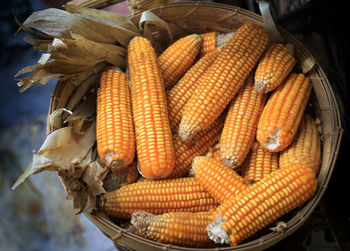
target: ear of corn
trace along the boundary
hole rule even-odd
[[[258,182],[250,186],[236,197],[220,205],[212,216],[215,220],[209,224],[207,228],[210,238],[219,243],[229,243],[234,246],[276,220],[283,215],[302,204],[313,196],[317,188],[317,180],[315,177],[315,172],[311,169],[304,166],[294,166],[278,170],[265,177]]]
[[[303,164],[313,169],[317,173],[319,169],[320,165],[321,157],[321,148],[320,137],[314,120],[311,114],[305,113],[300,123],[297,135],[291,145],[280,153],[279,163],[281,169],[290,166],[290,165]]]
[[[175,166],[172,172],[168,178],[179,178],[184,176],[190,170],[194,157],[203,155],[207,152],[209,148],[215,144],[218,140],[224,124],[224,117],[220,116],[210,127],[200,132],[194,137],[192,141],[188,142],[183,142],[178,135],[174,135],[173,140],[175,155]]]
[[[181,120],[183,110],[186,103],[196,89],[199,79],[210,66],[218,56],[218,52],[214,51],[209,53],[204,56],[188,70],[182,78],[171,89],[166,93],[167,97],[169,117],[169,120],[172,131],[177,132],[179,124]]]
[[[174,167],[174,153],[171,132],[168,117],[166,98],[161,73],[157,61],[157,57],[151,44],[146,38],[140,37],[134,37],[130,42],[128,46],[128,59],[130,78],[132,105],[135,129],[137,153],[140,173],[147,179],[159,179],[169,176]]]
[[[258,124],[259,118],[264,107],[266,99],[266,95],[255,91],[253,75],[251,74],[247,79],[246,84],[240,90],[237,96],[230,105],[223,130],[221,135],[220,146],[221,157],[226,165],[231,168],[236,168],[242,164],[255,140],[257,124]]]
[[[268,40],[268,35],[264,28],[255,24],[245,24],[238,29],[211,66],[201,78],[196,90],[186,104],[184,109],[183,114],[179,128],[179,135],[184,141],[188,140],[199,131],[209,127],[222,112],[241,87],[251,71],[257,63],[267,44]]]
[[[135,140],[131,109],[130,92],[125,73],[115,69],[109,69],[102,73],[100,81],[100,86],[97,92],[97,104],[96,127],[97,150],[101,160],[105,164],[110,167],[113,172],[115,172],[128,165],[133,161],[135,153]]]
[[[142,211],[137,211],[132,214],[131,223],[136,229],[138,233],[142,236],[159,242],[189,247],[205,247],[212,246],[213,242],[209,238],[205,227],[210,223],[209,217],[212,212],[210,211],[194,213],[190,212],[172,212],[159,215],[155,215]]]
[[[259,143],[255,142],[252,147],[247,157],[242,166],[242,176],[251,182],[257,182],[269,174],[277,170],[279,166],[278,164],[279,158],[279,154],[267,151],[265,148],[261,147]]]
[[[210,52],[212,52],[217,51],[216,44],[216,37],[218,34],[218,32],[214,31],[210,32],[207,32],[199,35],[201,36],[202,41],[200,49],[200,53],[202,57],[203,56]]]
[[[264,55],[261,59],[257,67],[255,74],[255,88],[257,91],[266,93],[273,90],[282,83],[282,82],[288,75],[296,64],[296,60],[289,52],[287,48],[283,45],[279,43],[272,43],[269,47]]]
[[[181,38],[171,45],[159,56],[158,60],[164,81],[164,86],[166,90],[170,89],[182,76],[192,65],[195,59],[199,52],[201,43],[201,37],[196,34],[192,34]]]
[[[261,145],[271,152],[278,152],[284,150],[292,141],[296,133],[311,93],[312,86],[308,78],[307,78],[302,74],[291,73],[287,78],[284,83],[275,89],[264,108],[258,123],[257,135],[257,139]]]
[[[187,178],[160,180],[148,180],[127,185],[122,186],[120,189],[104,194],[99,199],[99,208],[108,215],[112,217],[124,218],[129,219],[134,211],[145,211],[154,214],[161,214],[169,212],[183,211],[190,212],[196,212],[207,211],[217,207],[217,203],[192,176]]]
[[[214,159],[209,157],[200,157],[196,157],[193,162],[193,170],[195,179],[204,187],[204,189],[210,193],[212,197],[216,199],[220,204],[234,197],[242,192],[246,188],[248,184],[244,178],[239,175],[233,170],[224,165],[223,162]]]

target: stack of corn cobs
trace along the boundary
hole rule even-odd
[[[170,45],[161,55],[157,56],[150,42],[145,37],[133,37],[128,46],[128,61],[129,79],[120,69],[109,69],[102,73],[97,103],[97,146],[101,161],[115,173],[128,168],[132,174],[136,168],[143,177],[143,181],[132,181],[118,189],[101,195],[98,201],[99,209],[111,217],[130,219],[135,232],[142,236],[159,242],[191,247],[209,247],[225,244],[234,246],[276,221],[283,215],[302,204],[314,195],[318,183],[316,177],[320,164],[320,138],[314,118],[306,109],[312,88],[310,81],[304,74],[294,72],[296,61],[284,44],[269,43],[268,34],[264,28],[255,24],[243,24],[221,50],[216,48],[218,34],[214,32],[187,35]]]

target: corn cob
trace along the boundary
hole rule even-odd
[[[313,169],[317,175],[320,165],[321,158],[321,154],[320,137],[315,122],[311,114],[305,113],[300,123],[297,135],[291,145],[280,153],[279,164],[281,169],[291,165],[303,164]]]
[[[210,147],[214,145],[218,140],[224,124],[224,116],[220,116],[210,127],[200,132],[189,142],[183,142],[178,135],[173,135],[173,140],[175,155],[175,166],[172,172],[168,178],[179,178],[184,176],[190,170],[192,162],[194,157],[203,155],[208,151]]]
[[[213,242],[209,238],[205,227],[210,223],[209,217],[212,213],[212,211],[194,213],[190,212],[172,212],[159,215],[155,215],[142,211],[137,211],[132,214],[131,223],[136,229],[138,234],[146,238],[154,240],[158,242],[172,244],[189,247],[205,247],[212,246]]]
[[[302,204],[313,196],[317,188],[318,183],[313,170],[301,165],[279,169],[249,187],[238,196],[220,205],[214,213],[211,218],[215,220],[207,226],[209,237],[218,243],[229,243],[234,246],[276,220],[283,215]]]
[[[125,73],[115,69],[110,69],[103,72],[101,76],[100,83],[97,93],[97,105],[96,128],[97,150],[101,160],[105,164],[110,167],[113,172],[116,172],[122,168],[132,163],[135,153],[135,139],[131,108],[130,92]]]
[[[194,92],[198,82],[198,80],[210,66],[218,56],[218,52],[215,51],[207,54],[203,57],[188,70],[185,74],[178,82],[175,86],[174,86],[166,93],[167,97],[169,117],[169,120],[172,131],[177,132],[179,123],[180,123],[183,109],[186,103],[193,93]]]
[[[223,130],[221,135],[220,146],[221,157],[226,165],[231,168],[236,168],[242,164],[255,140],[257,125],[266,100],[266,94],[256,92],[254,88],[254,81],[252,73],[247,79],[245,86],[241,88],[237,96],[230,105]]]
[[[194,174],[195,179],[202,185],[205,190],[209,192],[212,197],[217,200],[220,204],[234,197],[242,192],[248,185],[247,181],[233,170],[224,165],[221,161],[218,161],[212,158],[208,157],[200,156],[202,157],[196,157],[193,162],[193,170],[191,170]]]
[[[157,62],[157,58],[151,43],[145,38],[137,36],[133,38],[128,45],[128,56],[130,79],[132,108],[134,119],[136,142],[136,146],[140,172],[146,179],[158,179],[167,177],[173,169],[174,165],[174,153],[171,132],[168,117],[166,98],[161,74]]]
[[[99,199],[99,208],[108,215],[114,217],[129,219],[134,211],[146,211],[153,214],[161,214],[169,212],[183,211],[190,212],[196,212],[207,211],[217,207],[217,203],[192,176],[186,178],[159,180],[149,180],[122,186],[120,189],[104,194]]]
[[[257,182],[272,172],[277,170],[279,165],[278,166],[279,157],[278,153],[273,153],[268,151],[260,146],[258,142],[255,142],[252,147],[247,157],[242,166],[242,176],[251,182]]]
[[[281,84],[291,71],[296,64],[296,60],[289,52],[287,48],[283,45],[279,43],[272,43],[269,47],[264,55],[260,61],[257,67],[255,74],[255,88],[257,91],[266,93],[274,89]]]
[[[200,49],[200,54],[202,57],[208,53],[211,52],[217,51],[216,44],[216,37],[218,34],[218,32],[214,31],[210,32],[207,32],[199,35],[201,36],[202,41]]]
[[[259,119],[257,133],[257,139],[261,145],[271,152],[278,152],[284,150],[292,141],[296,133],[311,93],[312,86],[308,78],[307,78],[302,74],[291,73],[287,78],[284,83],[275,89],[267,102]]]
[[[188,140],[199,131],[209,127],[222,112],[241,87],[260,57],[266,46],[268,41],[268,36],[266,31],[261,26],[254,24],[245,24],[237,30],[230,40],[226,45],[212,65],[201,78],[197,88],[195,92],[188,101],[185,106],[178,133],[184,141]]]
[[[170,89],[182,76],[192,65],[195,59],[198,54],[200,48],[201,40],[200,36],[196,34],[192,34],[181,38],[171,45],[159,56],[158,60],[164,81],[164,86],[166,90]]]

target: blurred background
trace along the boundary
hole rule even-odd
[[[32,161],[32,151],[38,150],[46,137],[46,121],[50,98],[55,86],[55,80],[43,86],[33,86],[21,94],[14,76],[20,69],[37,63],[42,53],[33,50],[31,46],[22,40],[24,34],[17,33],[18,27],[14,20],[14,15],[22,22],[33,12],[51,7],[60,8],[67,1],[31,0],[13,0],[0,2],[0,48],[1,52],[0,63],[0,78],[2,89],[0,93],[0,199],[0,250],[8,251],[27,250],[98,250],[105,251],[118,249],[99,230],[82,215],[74,215],[71,201],[65,199],[66,193],[56,174],[48,172],[35,175],[12,192],[11,187],[15,181]],[[341,114],[342,124],[344,131],[342,143],[337,162],[326,192],[314,213],[298,231],[269,250],[302,250],[325,251],[350,250],[350,190],[348,185],[349,171],[347,154],[349,145],[349,56],[349,38],[346,27],[347,9],[339,2],[327,0],[274,0],[269,2],[273,17],[277,23],[298,38],[311,52],[325,71],[336,95]],[[238,6],[260,14],[257,3],[252,0],[239,0],[235,1],[211,1]],[[110,4],[118,1],[84,1],[88,2],[109,2],[107,9],[125,15],[130,15],[127,0],[116,4]],[[99,8],[107,8],[102,4]]]

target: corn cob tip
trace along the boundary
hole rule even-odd
[[[234,34],[234,32],[230,32],[228,33],[221,33],[216,36],[216,45],[215,45],[217,49],[222,50]]]
[[[215,219],[212,223],[208,224],[207,229],[206,227],[208,234],[209,238],[215,242],[216,243],[225,244],[229,244],[230,242],[230,236],[229,238],[230,233],[227,233],[222,226],[225,222],[225,221],[221,216],[220,214],[217,214]]]
[[[117,66],[109,66],[108,68],[107,66],[105,70],[108,71],[106,70],[111,70],[121,72],[123,72],[121,68]]]
[[[195,173],[195,171],[194,167],[191,167],[188,172],[188,176],[190,177],[194,177]]]
[[[198,161],[202,159],[206,159],[208,157],[204,156],[196,156],[198,157],[194,157],[191,168],[189,172],[190,175],[193,176],[195,175],[195,167]]]
[[[145,235],[147,234],[147,230],[150,223],[155,221],[155,219],[160,216],[157,216],[152,214],[144,211],[136,211],[132,213],[130,222],[134,228],[142,234]]]
[[[105,159],[107,166],[109,166],[114,173],[119,171],[121,169],[125,167],[125,164],[123,160],[118,159],[119,155],[119,154],[113,151],[109,150],[110,151],[107,151],[105,155]],[[117,159],[114,159],[115,158]]]
[[[188,175],[192,177],[195,175],[195,167],[197,160],[199,157],[194,157],[191,167],[188,172]]]
[[[193,36],[197,39],[202,40],[201,36],[199,34],[195,34],[194,32]]]
[[[182,130],[180,129],[178,133],[179,136],[183,142],[187,142],[189,141],[193,138],[194,134],[193,135],[192,131],[188,130]]]
[[[235,169],[237,166],[235,164],[236,161],[234,159],[228,158],[222,158],[223,163],[228,167],[232,169]]]
[[[279,139],[279,138],[281,131],[279,128],[275,128],[277,129],[271,133],[270,134],[268,137],[267,136],[264,142],[263,140],[263,144],[268,150],[273,151],[279,147],[280,146]]]
[[[256,80],[254,86],[255,90],[260,93],[264,93],[266,89],[266,81],[262,80]]]

